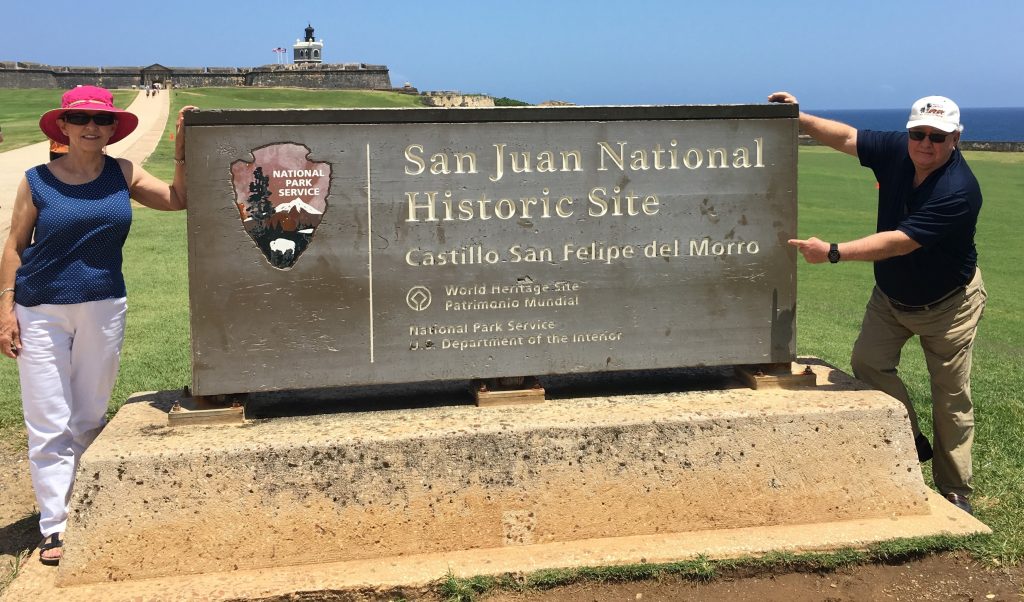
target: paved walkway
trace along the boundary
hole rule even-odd
[[[169,110],[169,91],[162,91],[155,96],[147,97],[144,93],[140,93],[128,109],[139,117],[139,125],[133,133],[122,140],[108,147],[107,151],[111,156],[128,158],[138,164],[142,163],[155,149],[164,132]],[[44,162],[48,161],[49,141],[39,143],[0,153],[0,246],[6,241],[15,194],[19,183],[27,169]],[[0,152],[4,148],[0,142]]]

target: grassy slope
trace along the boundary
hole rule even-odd
[[[978,230],[979,255],[990,298],[975,351],[974,389],[977,406],[975,505],[980,518],[995,529],[995,537],[974,539],[969,545],[982,557],[1005,562],[1020,562],[1024,553],[1024,528],[1018,519],[1024,512],[1022,453],[1014,444],[1024,426],[1019,390],[1023,390],[1024,297],[1016,292],[1024,277],[1024,266],[1014,255],[1017,213],[1013,202],[1024,193],[1024,154],[968,153],[968,159],[981,181],[986,198]],[[189,382],[189,356],[184,215],[139,210],[125,252],[131,310],[122,371],[111,407],[116,409],[132,391],[178,388]],[[834,240],[855,238],[874,230],[875,185],[870,172],[858,166],[855,160],[825,148],[800,148],[800,235]],[[817,355],[845,369],[872,282],[870,264],[811,265],[801,262],[799,268],[798,352]],[[322,106],[343,106],[326,102],[319,94],[331,95],[339,103],[345,93],[286,90],[247,91],[220,89],[176,92],[173,107],[194,103],[207,108],[226,108],[251,102],[250,92],[262,96],[261,106],[317,106],[301,102],[306,94],[316,95]],[[22,438],[14,363],[0,362],[0,436],[7,439]],[[929,421],[927,376],[919,349],[913,341],[906,349],[902,371],[923,420]],[[147,167],[165,177],[170,173],[168,136]],[[372,95],[366,102],[383,100]]]
[[[173,149],[170,138],[175,126],[175,119],[180,108],[187,105],[193,105],[205,110],[237,108],[244,109],[269,108],[273,109],[290,108],[365,108],[369,107],[398,108],[422,107],[420,96],[387,92],[334,90],[306,90],[287,88],[250,89],[238,88],[197,88],[176,90],[172,93],[170,115],[165,133],[159,146],[149,160],[146,167],[156,176],[169,181],[173,175],[172,155]]]
[[[38,124],[40,116],[47,111],[59,107],[63,90],[51,89],[0,89],[0,106],[3,110],[0,114],[0,126],[3,130],[4,139],[0,151],[6,151],[42,141],[46,139],[40,130]],[[115,90],[114,94],[116,107],[126,107],[135,97],[137,92],[132,90]]]

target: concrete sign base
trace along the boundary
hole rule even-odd
[[[171,403],[145,394],[123,408],[81,461],[63,562],[54,575],[61,599],[127,599],[145,594],[146,586],[183,594],[245,598],[300,591],[422,584],[446,576],[540,570],[546,568],[681,560],[699,555],[726,557],[769,552],[832,549],[899,537],[987,532],[985,525],[948,504],[924,486],[904,408],[899,403],[816,360],[808,360],[818,378],[815,389],[752,391],[738,384],[719,390],[567,398],[534,405],[498,408],[455,406],[314,416],[250,422],[242,426],[167,427],[165,414]],[[42,570],[33,562],[14,586],[27,596],[48,580],[28,575]]]

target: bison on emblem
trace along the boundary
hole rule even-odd
[[[315,162],[308,159],[311,150],[304,145],[295,143],[276,143],[253,150],[253,162],[238,160],[231,164],[235,201],[243,227],[272,266],[279,269],[290,269],[309,245],[326,211],[332,165],[326,162]]]

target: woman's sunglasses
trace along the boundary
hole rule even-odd
[[[949,135],[950,134],[944,134],[936,133],[926,134],[926,132],[910,130],[908,134],[911,140],[918,141],[922,141],[927,137],[932,143],[939,144],[944,143]]]
[[[94,114],[80,113],[65,113],[62,118],[68,123],[78,126],[83,126],[87,124],[91,121],[98,126],[109,126],[115,124],[116,118],[112,113],[98,113]]]

